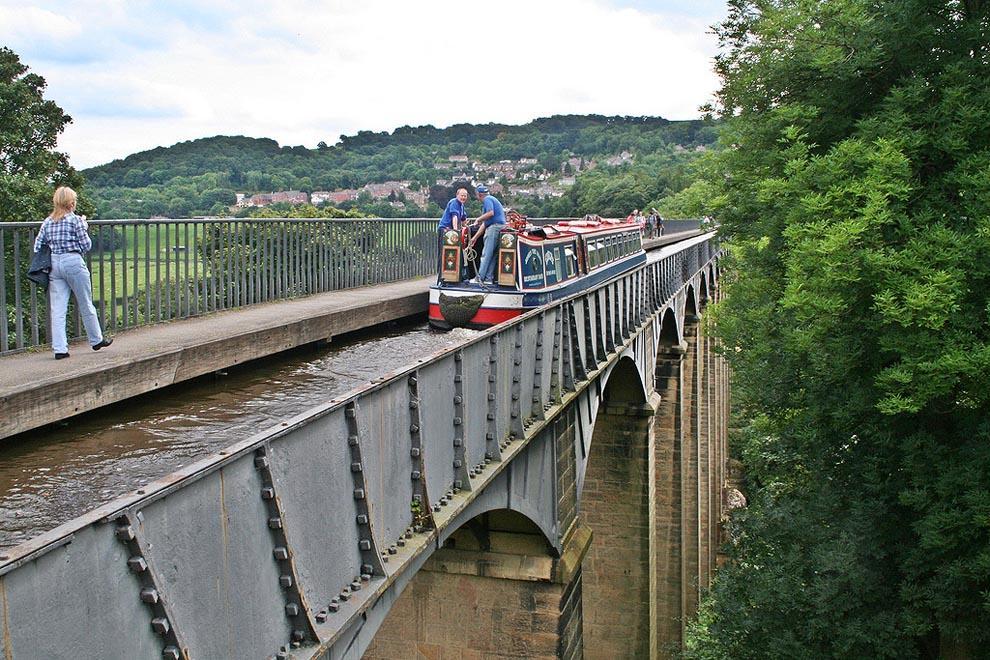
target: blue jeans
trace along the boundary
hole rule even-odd
[[[66,318],[70,291],[75,295],[77,306],[85,327],[87,337],[91,346],[101,342],[103,337],[92,299],[92,288],[90,274],[80,253],[51,254],[52,268],[50,275],[52,344],[55,353],[68,353],[68,345],[66,333]]]
[[[485,229],[485,233],[483,237],[484,243],[481,262],[478,276],[480,280],[490,282],[493,280],[496,263],[496,252],[500,230],[505,226],[502,224],[493,224]]]

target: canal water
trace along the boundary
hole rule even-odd
[[[321,348],[306,347],[230,370],[227,374],[205,377],[86,414],[61,425],[27,433],[0,446],[0,549],[9,548],[190,463],[374,379],[407,366],[419,357],[465,341],[477,333],[463,328],[445,333],[430,330],[424,325],[407,324],[355,334]]]

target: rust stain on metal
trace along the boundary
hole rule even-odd
[[[12,660],[13,654],[12,642],[10,633],[9,612],[4,579],[0,576],[0,609],[2,609],[3,633],[3,644],[4,658],[7,660]]]

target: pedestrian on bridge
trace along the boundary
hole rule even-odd
[[[659,213],[655,208],[651,208],[650,214],[647,218],[647,232],[649,238],[657,238],[658,236],[657,232],[659,225]]]
[[[46,244],[51,252],[51,271],[49,275],[49,285],[51,293],[51,320],[52,344],[55,360],[69,358],[66,330],[66,318],[70,291],[75,295],[77,306],[83,321],[87,337],[93,350],[99,350],[110,345],[113,340],[103,335],[92,299],[91,275],[82,256],[93,248],[85,216],[75,214],[77,195],[70,187],[58,187],[53,196],[53,211],[43,222],[34,244],[34,251],[39,252]]]

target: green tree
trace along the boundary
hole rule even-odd
[[[706,188],[681,195],[696,208],[702,192],[730,250],[723,281],[727,295],[711,317],[733,368],[733,394],[745,429],[734,439],[747,471],[751,507],[735,522],[732,560],[720,573],[688,641],[689,658],[937,657],[978,654],[990,644],[990,394],[983,379],[990,367],[990,263],[990,78],[988,5],[980,0],[928,2],[730,0],[729,18],[716,28],[723,49],[715,64],[722,79],[718,110],[727,120],[722,139],[727,148],[706,164]]]
[[[58,136],[71,119],[55,102],[42,98],[46,85],[44,78],[28,71],[14,51],[0,46],[0,210],[3,221],[28,221],[43,219],[51,209],[51,199],[54,188],[60,185],[68,185],[79,191],[82,186],[82,177],[70,166],[66,154],[55,151]],[[88,208],[86,200],[82,199],[79,206],[84,212]]]

